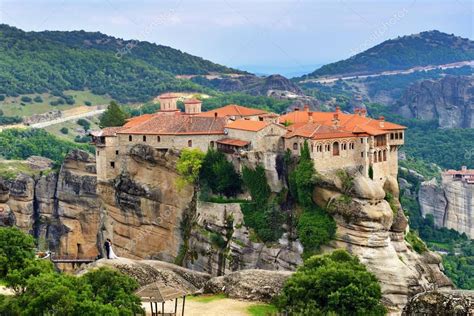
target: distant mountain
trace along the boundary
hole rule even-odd
[[[326,65],[309,74],[299,78],[298,80],[328,76],[340,76],[361,75],[393,70],[400,70],[407,69],[419,66],[438,65],[463,61],[474,59],[474,41],[440,32],[435,30],[407,36],[400,37],[385,41],[380,44],[354,56],[348,59]]]
[[[168,90],[200,90],[205,89],[187,80],[176,79],[174,75],[203,75],[213,73],[246,73],[241,71],[222,66],[172,48],[147,42],[119,39],[97,32],[74,31],[70,32],[54,31],[28,32],[6,25],[0,25],[0,94],[15,96],[22,94],[88,89],[97,94],[108,94],[121,101],[144,101],[161,92]]]

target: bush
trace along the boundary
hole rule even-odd
[[[307,141],[305,141],[302,149],[301,150],[301,155],[297,166],[293,172],[289,174],[289,179],[290,191],[299,204],[305,207],[311,207],[313,204],[312,197],[315,181],[314,177],[316,172],[315,172],[313,160],[311,159],[310,154],[309,147]]]
[[[75,139],[74,137],[74,142],[79,143],[90,143],[91,141],[91,137],[87,135],[79,136],[81,135],[76,135]]]
[[[267,182],[265,171],[262,165],[257,165],[254,170],[245,166],[244,167],[242,172],[242,176],[245,187],[249,190],[252,200],[256,205],[257,208],[262,209],[266,206],[271,193],[271,189]]]
[[[9,272],[19,269],[23,269],[28,265],[28,261],[34,258],[34,241],[32,237],[15,228],[0,228],[0,278],[5,278]]]
[[[91,122],[86,119],[82,118],[77,120],[77,124],[83,127],[85,131],[88,131],[90,128]]]
[[[92,106],[92,103],[90,101],[86,101],[83,103],[87,106]]]
[[[277,300],[277,305],[281,311],[285,311],[293,315],[326,315],[330,314],[345,315],[385,315],[386,311],[380,301],[382,297],[381,288],[376,277],[371,273],[367,271],[364,265],[360,263],[357,257],[351,255],[344,250],[336,250],[330,254],[314,256],[304,261],[304,265],[298,268],[297,272],[292,275],[285,284],[281,295]]]
[[[304,257],[308,257],[318,252],[321,246],[327,243],[333,239],[336,231],[336,224],[333,218],[323,210],[314,206],[312,209],[305,210],[302,215],[299,216],[297,227],[298,237],[304,248]]]
[[[422,253],[426,252],[428,249],[425,243],[419,238],[418,234],[414,231],[409,231],[405,236],[405,240],[409,243],[416,252],[421,254]]]
[[[200,149],[196,148],[190,149],[186,148],[181,151],[182,152],[176,165],[176,169],[180,176],[178,183],[178,187],[183,188],[186,184],[191,185],[196,184],[198,179],[205,155]]]
[[[60,130],[61,133],[64,134],[68,134],[69,133],[69,129],[66,127],[62,127]]]
[[[222,194],[228,197],[235,196],[241,192],[241,177],[235,170],[231,162],[228,161],[223,153],[212,149],[209,149],[205,155],[202,167],[199,176],[201,187],[210,189],[215,194]]]
[[[281,236],[283,232],[282,225],[284,223],[285,217],[279,206],[275,203],[271,203],[262,207],[257,207],[257,204],[253,203],[242,203],[241,208],[244,218],[245,225],[253,229],[260,240],[264,242],[273,242],[278,240]]]
[[[39,103],[43,102],[43,100],[41,96],[36,96],[33,100],[34,102]]]
[[[6,97],[4,94],[0,94],[0,101],[4,101]]]
[[[23,102],[28,103],[32,102],[32,98],[27,96],[22,96],[20,100]]]

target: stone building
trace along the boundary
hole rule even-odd
[[[106,128],[101,131],[92,133],[96,148],[98,181],[114,179],[120,172],[122,163],[133,146],[137,144],[145,144],[160,150],[191,148],[198,148],[204,152],[212,148],[231,154],[239,154],[246,151],[273,153],[282,153],[288,150],[295,155],[299,155],[304,142],[308,141],[316,171],[322,172],[351,167],[358,167],[363,174],[383,183],[389,176],[396,177],[398,168],[398,149],[404,142],[404,131],[405,127],[385,121],[383,117],[377,119],[367,118],[365,109],[356,109],[354,114],[343,113],[337,108],[335,112],[311,112],[307,107],[302,111],[296,110],[281,116],[258,109],[254,109],[236,105],[229,105],[201,113],[201,100],[189,99],[184,101],[185,111],[181,112],[177,106],[178,95],[169,93],[159,96],[160,109],[157,113],[144,115],[130,119],[123,127]]]
[[[404,142],[404,133],[405,127],[394,123],[386,122],[384,118],[374,119],[367,117],[365,109],[356,109],[354,114],[342,113],[338,107],[335,112],[312,112],[307,108],[303,111],[297,110],[280,116],[279,122],[287,126],[288,132],[285,136],[285,149],[291,151],[294,155],[298,155],[305,141],[309,143],[311,155],[314,161],[315,168],[319,173],[347,167],[359,167],[362,174],[368,176],[372,172],[374,180],[384,182],[388,176],[396,177],[398,170],[398,149]]]

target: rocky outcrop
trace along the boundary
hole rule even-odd
[[[273,298],[279,295],[287,279],[291,276],[292,272],[286,271],[276,271],[254,270],[250,269],[231,273],[224,276],[211,278],[205,285],[204,290],[205,293],[224,293],[233,298],[255,301],[271,302]]]
[[[268,245],[252,240],[250,231],[245,225],[239,203],[231,203],[223,204],[203,202],[198,202],[194,224],[190,233],[188,255],[185,259],[185,266],[194,270],[203,271],[215,275],[224,275],[238,270],[249,269],[284,270],[294,270],[303,263],[301,257],[303,250],[301,244],[297,241],[289,241],[286,233],[276,244]]]
[[[425,217],[429,214],[433,216],[434,220],[434,224],[438,227],[445,227],[453,229],[461,233],[466,233],[470,238],[474,238],[474,185],[461,181],[454,181],[448,177],[443,177],[441,181],[434,179],[428,181],[422,182],[419,192],[419,202],[422,215]]]
[[[400,114],[407,118],[415,118],[425,120],[436,120],[441,128],[474,128],[474,79],[470,77],[454,76],[447,76],[438,80],[426,80],[416,83],[409,87],[398,102]]]
[[[13,180],[4,181],[0,186],[0,206],[3,210],[0,214],[3,223],[7,222],[8,226],[16,226],[37,238],[40,248],[47,248],[61,255],[88,257],[94,257],[98,255],[97,242],[99,211],[96,190],[95,160],[93,156],[83,151],[75,150],[67,155],[62,166],[58,172],[50,169],[50,165],[42,158],[34,157],[28,161],[42,171],[39,176],[32,176],[20,174]]]
[[[136,145],[131,150],[127,157],[117,178],[109,182],[99,183],[98,187],[101,203],[101,233],[99,240],[110,238],[113,242],[117,254],[121,256],[139,259],[158,259],[173,262],[176,258],[183,242],[181,226],[185,217],[195,211],[193,187],[188,186],[178,189],[177,181],[179,177],[175,169],[178,153],[170,151],[164,153],[144,145]]]
[[[336,220],[337,226],[336,238],[325,250],[330,251],[336,248],[343,248],[358,256],[368,269],[376,275],[381,284],[384,303],[391,311],[400,311],[406,303],[408,298],[422,291],[438,287],[451,287],[452,283],[440,270],[441,257],[429,251],[420,255],[411,249],[410,245],[405,242],[404,237],[408,222],[398,202],[398,187],[396,179],[388,179],[383,186],[361,175],[356,171],[350,171],[352,185],[350,190],[339,180],[337,175],[327,175],[316,187],[313,198],[319,206],[326,207]],[[384,199],[386,192],[390,192],[394,198],[391,204]]]
[[[430,291],[417,294],[411,299],[403,310],[402,315],[407,316],[430,315],[439,315],[462,316],[474,315],[474,293],[467,291]]]

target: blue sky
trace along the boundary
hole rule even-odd
[[[98,31],[121,38],[145,40],[169,46],[230,66],[244,68],[258,72],[273,73],[308,72],[318,65],[339,60],[393,37],[435,29],[473,39],[473,20],[474,12],[473,1],[458,0],[444,1],[411,0],[387,1],[362,1],[340,0],[327,1],[287,0],[272,1],[224,0],[207,1],[173,0],[154,1],[94,0],[77,1],[71,0],[0,0],[0,21],[27,30],[75,30]]]

